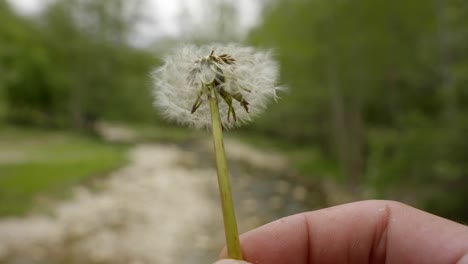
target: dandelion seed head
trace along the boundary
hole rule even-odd
[[[164,60],[164,64],[153,71],[154,89],[155,100],[154,104],[165,118],[186,125],[199,128],[210,127],[211,119],[208,99],[202,89],[203,85],[216,84],[216,90],[220,93],[232,95],[232,106],[236,116],[236,120],[228,116],[229,107],[222,97],[218,96],[221,120],[224,127],[229,129],[249,122],[256,116],[264,111],[271,99],[277,100],[277,91],[283,89],[277,85],[279,76],[279,66],[272,58],[272,51],[263,51],[248,47],[243,47],[236,44],[223,45],[214,44],[202,46],[187,45],[174,49]],[[193,111],[197,97],[201,100],[199,106]]]

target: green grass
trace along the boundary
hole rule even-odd
[[[22,215],[38,205],[37,200],[43,197],[54,198],[66,196],[74,185],[85,182],[90,177],[103,174],[125,163],[127,146],[106,143],[94,138],[90,138],[67,132],[57,132],[37,130],[26,130],[10,127],[0,127],[0,216],[11,215]]]

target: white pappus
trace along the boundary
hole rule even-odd
[[[253,117],[264,111],[271,99],[277,100],[277,91],[284,89],[277,85],[279,77],[279,66],[273,59],[270,51],[263,51],[250,47],[243,47],[236,44],[222,45],[216,44],[201,46],[187,45],[174,49],[164,60],[164,64],[153,71],[152,75],[154,82],[155,105],[165,118],[187,125],[199,128],[211,127],[211,119],[208,98],[203,87],[207,85],[213,85],[217,90],[222,126],[228,129],[251,121]]]

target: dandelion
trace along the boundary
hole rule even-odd
[[[153,72],[153,77],[155,84],[155,105],[167,119],[183,124],[199,128],[209,128],[211,123],[207,86],[214,85],[219,98],[220,117],[223,127],[227,129],[250,122],[253,118],[264,111],[271,99],[277,100],[277,91],[283,89],[277,85],[279,66],[273,59],[270,51],[259,51],[250,47],[243,47],[233,44],[225,46],[215,44],[198,47],[194,45],[188,45],[177,49],[171,54],[165,58],[165,64]]]
[[[166,118],[198,128],[211,128],[215,152],[218,178],[228,253],[232,259],[242,259],[242,253],[240,245],[233,202],[228,169],[223,140],[223,128],[231,128],[251,121],[253,117],[264,111],[270,99],[277,99],[277,91],[281,89],[277,84],[279,67],[272,57],[270,52],[259,51],[249,47],[242,47],[234,44],[223,46],[215,44],[198,47],[193,45],[184,46],[166,57],[164,65],[154,71],[153,75],[155,83],[155,104]]]

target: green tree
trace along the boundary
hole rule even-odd
[[[466,135],[466,122],[468,114],[466,107],[467,46],[466,16],[468,5],[462,1],[402,1],[364,0],[278,1],[265,12],[263,24],[250,35],[250,42],[256,45],[277,48],[284,81],[291,88],[289,94],[284,95],[284,100],[251,129],[288,140],[296,144],[314,144],[321,147],[323,156],[337,163],[351,190],[358,194],[361,188],[374,188],[384,197],[418,203],[444,215],[465,217],[467,198],[459,186],[466,186],[468,177],[466,166],[461,160],[468,157],[466,145],[462,135]],[[278,119],[282,120],[280,128]]]
[[[0,51],[3,68],[8,68],[8,81],[2,81],[6,94],[8,117],[11,121],[33,124],[71,126],[80,129],[92,129],[93,122],[98,119],[141,120],[148,120],[152,118],[151,97],[147,82],[150,69],[157,61],[147,52],[129,46],[128,41],[132,28],[138,20],[138,1],[93,1],[76,0],[72,1],[56,1],[48,6],[45,12],[40,16],[26,20],[16,16],[10,11],[10,16],[1,16],[4,20],[9,19],[0,30],[0,37],[4,37],[6,45]]]

